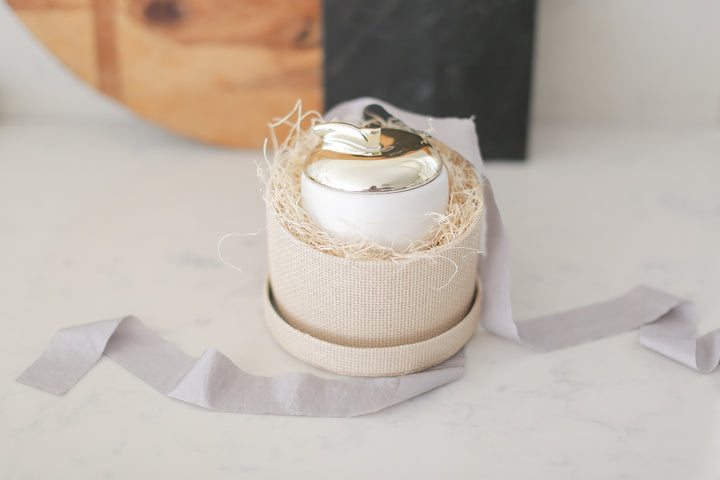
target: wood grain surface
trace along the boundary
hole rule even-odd
[[[267,122],[290,111],[297,100],[301,98],[305,109],[322,109],[322,80],[321,11],[319,0],[7,0],[23,22],[56,56],[86,82],[126,105],[144,117],[183,135],[219,145],[258,148],[267,134]]]

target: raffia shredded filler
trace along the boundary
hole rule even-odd
[[[361,260],[403,260],[427,256],[431,257],[445,249],[475,225],[483,212],[482,187],[470,164],[456,152],[431,137],[425,137],[435,147],[448,170],[450,199],[447,210],[442,214],[435,214],[437,223],[427,240],[417,240],[401,253],[367,240],[354,243],[341,242],[330,236],[315,225],[301,206],[300,179],[308,155],[320,145],[320,138],[311,131],[314,125],[323,121],[321,115],[314,111],[303,113],[299,101],[292,112],[270,124],[270,141],[273,150],[272,157],[268,154],[268,141],[264,147],[265,164],[258,167],[258,174],[265,185],[265,199],[270,213],[296,238],[318,250],[340,257]],[[290,131],[280,142],[279,130]]]

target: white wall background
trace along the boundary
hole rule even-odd
[[[720,125],[720,0],[540,0],[536,39],[536,59],[533,98],[534,120],[541,122],[592,122],[630,124],[664,124],[697,126]]]
[[[579,123],[633,125],[669,125],[681,127],[720,126],[720,0],[539,0],[532,110],[533,123]],[[132,115],[78,80],[51,55],[27,32],[4,2],[0,0],[0,117],[6,120],[26,118],[105,119],[129,119]]]

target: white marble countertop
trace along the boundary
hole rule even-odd
[[[0,376],[0,479],[31,478],[339,478],[346,479],[409,478],[697,479],[720,478],[720,373],[704,376],[638,346],[637,331],[553,353],[539,354],[479,331],[467,347],[468,371],[460,380],[377,414],[351,419],[335,419],[219,414],[167,399],[105,358],[69,393],[58,398],[12,381],[38,355],[57,328],[132,313],[193,356],[213,346],[251,373],[269,375],[298,370],[311,371],[277,346],[264,327],[260,291],[266,268],[264,235],[227,241],[226,255],[244,270],[242,274],[223,265],[215,255],[217,239],[226,232],[255,232],[264,226],[262,202],[254,164],[260,153],[216,149],[184,140],[138,122],[94,123],[0,123]],[[494,163],[488,168],[513,242],[514,309],[519,320],[607,298],[643,282],[697,301],[703,332],[720,326],[720,131],[635,130],[546,127],[535,129],[528,163]]]

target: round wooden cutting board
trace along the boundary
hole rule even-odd
[[[23,22],[58,58],[89,84],[126,105],[144,117],[181,134],[215,144],[240,147],[260,147],[268,132],[267,122],[288,113],[299,98],[305,110],[322,108],[321,0],[7,0]]]

